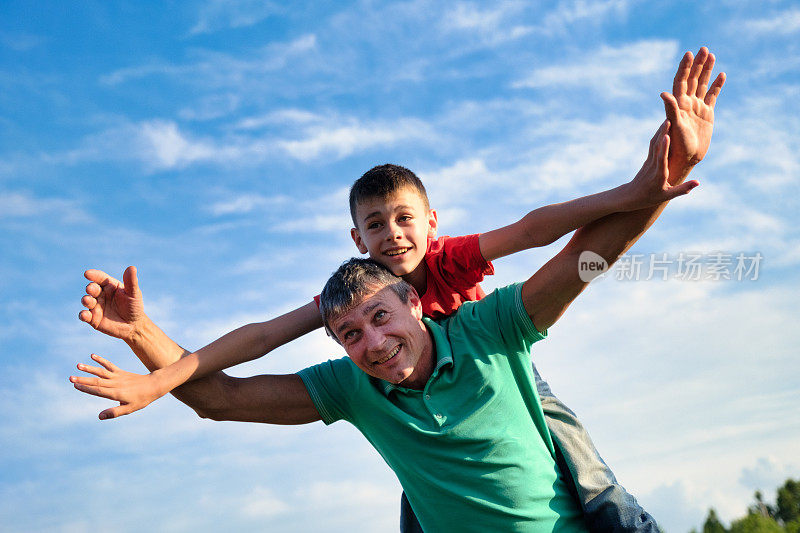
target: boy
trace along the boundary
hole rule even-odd
[[[435,211],[430,208],[421,182],[407,169],[389,164],[370,170],[351,189],[350,205],[355,227],[350,232],[357,247],[410,283],[421,296],[425,313],[435,318],[451,314],[463,301],[479,299],[484,295],[478,284],[485,274],[492,274],[491,260],[528,248],[546,245],[577,228],[611,213],[636,210],[658,204],[688,192],[698,184],[694,181],[670,188],[665,174],[654,180],[642,171],[630,183],[608,191],[562,204],[547,206],[533,211],[516,223],[481,235],[435,240],[438,222]],[[121,406],[101,412],[101,419],[131,413],[185,382],[257,357],[286,342],[322,325],[315,302],[302,307],[270,322],[245,326],[173,364],[146,377],[119,374],[115,384],[126,391]],[[654,522],[616,482],[612,474],[603,463],[574,415],[554,397],[537,373],[537,386],[553,437],[558,442],[576,486],[588,522],[616,529],[655,527]],[[651,143],[649,160],[666,159],[669,141],[666,121]],[[99,285],[89,284],[83,304],[93,311],[101,295]],[[100,320],[94,312],[83,311],[80,318],[98,328]],[[613,527],[603,521],[612,508],[616,516]],[[99,282],[103,274],[88,270],[87,278]],[[135,273],[126,272],[126,285],[135,284]],[[403,529],[413,530],[413,523],[408,522]],[[698,73],[706,73],[701,61]]]

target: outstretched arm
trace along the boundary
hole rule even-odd
[[[548,262],[525,283],[522,294],[524,304],[535,326],[541,331],[550,327],[588,284],[579,278],[578,260],[582,252],[590,251],[602,256],[610,266],[640,238],[659,216],[665,207],[665,202],[655,207],[626,213],[615,213],[580,228],[561,252]],[[714,118],[714,106],[725,80],[724,73],[718,76],[710,88],[707,87],[714,59],[705,47],[695,57],[689,52],[682,58],[673,86],[673,96],[662,95],[666,103],[668,119],[671,123],[669,140],[665,137],[659,142],[656,136],[651,142],[650,153],[640,172],[662,174],[673,187],[681,183],[696,163],[704,157],[710,144]],[[671,145],[668,160],[666,154]]]
[[[136,381],[137,387],[123,406],[102,412],[107,418],[129,413],[141,408],[170,391],[181,401],[194,408],[208,402],[210,394],[218,393],[220,389],[215,380],[230,379],[222,373],[214,374],[209,379],[198,380],[217,371],[258,357],[320,326],[321,322],[316,306],[313,302],[268,322],[247,325],[228,334],[195,353],[189,353],[172,340],[145,315],[135,267],[130,267],[125,271],[123,284],[99,270],[88,270],[85,275],[91,281],[81,302],[87,308],[78,317],[100,331],[123,339],[150,371],[155,372],[145,380]],[[190,380],[196,380],[176,388]],[[122,386],[118,379],[115,384]]]
[[[699,184],[696,180],[673,186],[667,180],[665,174],[641,172],[628,183],[606,191],[557,204],[548,205],[534,210],[518,221],[507,226],[481,234],[479,240],[481,254],[488,261],[534,247],[546,246],[570,232],[612,213],[632,211],[661,204],[679,196],[687,194]],[[665,121],[657,134],[666,132],[669,127],[669,121]]]
[[[218,372],[213,378],[205,380],[204,394],[196,398],[191,405],[201,417],[216,420],[259,422],[275,424],[304,424],[319,420],[319,415],[301,379],[296,375],[264,375],[247,378],[234,378]],[[128,405],[136,401],[137,383],[150,377],[124,371],[102,357],[92,354],[92,359],[102,366],[97,367],[79,364],[78,368],[94,377],[71,376],[70,380],[78,391],[120,402],[120,406],[100,412],[100,419],[109,419],[124,413]]]

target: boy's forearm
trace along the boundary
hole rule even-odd
[[[627,202],[628,197],[627,190],[630,184],[624,184],[615,188],[562,203],[553,204],[538,208],[530,212],[517,222],[503,228],[482,234],[480,244],[484,258],[489,261],[530,248],[545,246],[575,230],[612,213],[631,209]]]
[[[188,354],[155,372],[160,393],[165,394],[187,382],[199,379],[222,370],[260,357],[280,346],[322,326],[321,317],[314,301],[308,304],[267,322],[250,324],[233,331],[194,353]]]

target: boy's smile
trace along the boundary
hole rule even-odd
[[[422,197],[411,187],[403,187],[385,198],[371,198],[359,203],[356,208],[357,227],[351,230],[351,235],[361,253],[368,253],[370,257],[387,267],[396,275],[404,278],[419,290],[424,290],[424,286],[418,286],[418,281],[424,283],[425,275],[423,260],[427,250],[428,238],[436,238],[437,220],[435,210],[427,209]]]

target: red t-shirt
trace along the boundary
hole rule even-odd
[[[443,236],[435,240],[429,240],[424,260],[428,268],[425,293],[421,298],[423,313],[435,320],[453,314],[463,302],[481,300],[486,295],[479,284],[485,276],[494,273],[493,265],[485,260],[479,250],[479,234],[456,237]],[[319,295],[313,298],[319,308],[320,300]]]

